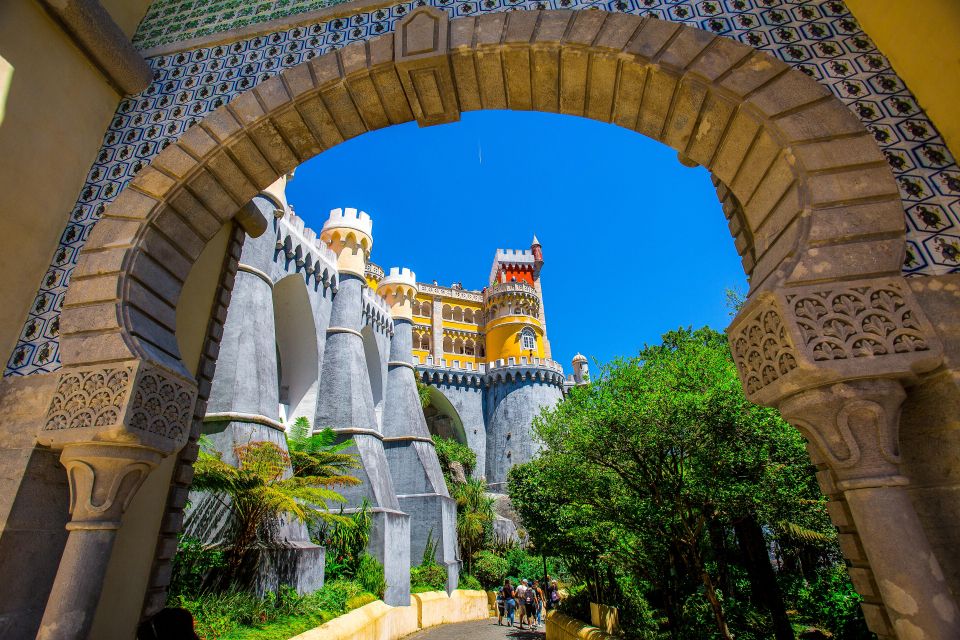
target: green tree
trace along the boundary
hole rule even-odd
[[[235,446],[234,451],[239,464],[235,466],[226,462],[208,439],[202,437],[200,451],[194,467],[193,490],[207,492],[230,512],[229,544],[225,556],[225,569],[219,579],[241,584],[247,581],[255,553],[258,549],[276,542],[277,528],[285,517],[310,525],[322,522],[335,523],[344,521],[344,517],[329,511],[329,503],[344,503],[344,498],[335,491],[336,487],[360,482],[355,477],[336,473],[325,475],[290,474],[291,457],[273,442],[264,441]],[[343,468],[326,467],[317,471]]]
[[[457,533],[461,551],[461,557],[466,559],[468,573],[472,574],[472,561],[474,553],[480,549],[491,530],[494,517],[493,504],[494,500],[487,495],[486,483],[481,479],[469,478],[467,482],[454,484],[452,488],[451,495],[457,503]]]
[[[706,328],[695,331],[681,329],[664,335],[662,344],[645,347],[637,358],[617,360],[602,368],[589,386],[572,389],[565,401],[542,413],[533,426],[547,448],[539,459],[513,469],[510,478],[510,494],[537,547],[564,557],[573,572],[586,578],[598,598],[611,591],[623,593],[626,578],[633,586],[644,585],[676,631],[692,626],[691,612],[708,610],[716,636],[732,638],[731,615],[741,627],[758,624],[757,637],[793,638],[776,578],[765,553],[768,536],[777,535],[782,548],[816,544],[836,547],[832,530],[799,433],[781,420],[776,412],[751,404],[745,398],[723,335]],[[766,614],[758,616],[743,615],[737,601],[745,598]],[[795,532],[809,531],[808,539],[797,543]],[[691,606],[691,598],[699,599],[705,607]],[[743,583],[750,584],[749,594],[741,593]]]

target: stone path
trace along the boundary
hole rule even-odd
[[[517,640],[544,640],[545,636],[542,626],[539,631],[520,630],[516,627],[498,626],[495,617],[491,619],[462,623],[442,625],[421,631],[415,634],[407,636],[405,640],[500,640],[504,639]]]

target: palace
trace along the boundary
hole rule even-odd
[[[476,451],[478,463],[473,476],[486,479],[491,491],[504,493],[510,466],[532,459],[537,449],[531,426],[535,414],[562,399],[564,387],[586,381],[586,359],[578,355],[574,362],[575,374],[565,379],[561,365],[551,360],[540,283],[543,252],[535,237],[530,251],[497,250],[489,284],[482,292],[418,283],[412,270],[394,267],[387,272],[369,260],[374,238],[370,215],[350,208],[333,210],[319,234],[305,225],[285,199],[286,175],[252,199],[248,212],[271,220],[272,232],[244,241],[237,260],[232,303],[226,315],[216,371],[212,379],[203,430],[226,460],[236,461],[235,448],[253,440],[272,441],[285,448],[284,430],[297,418],[306,417],[315,429],[332,428],[341,439],[353,439],[362,465],[360,486],[347,488],[348,510],[368,503],[374,520],[372,550],[385,565],[388,584],[387,601],[403,602],[408,596],[405,578],[411,564],[417,564],[430,538],[440,543],[438,560],[447,567],[449,588],[455,589],[459,575],[453,500],[449,496],[431,440],[432,433],[455,439]],[[322,549],[311,543],[305,527],[286,524],[283,548],[275,549],[260,581],[264,592],[283,580],[306,592],[322,583]],[[220,543],[228,537],[228,519],[220,502],[200,494],[192,497],[185,521],[186,531],[210,543]],[[430,387],[429,419],[423,414],[411,369]],[[494,525],[499,536],[516,536],[516,524],[501,516]]]

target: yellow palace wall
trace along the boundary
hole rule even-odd
[[[919,103],[940,131],[954,156],[960,155],[960,120],[957,116],[957,106],[960,102],[960,2],[956,0],[845,0],[847,5],[865,31],[891,63],[894,69],[916,96]]]
[[[36,0],[1,0],[0,5],[0,57],[5,62],[8,90],[0,93],[0,112],[5,113],[0,127],[0,271],[9,275],[4,282],[4,303],[0,308],[0,349],[5,359],[13,348],[22,325],[102,141],[105,132],[121,98],[102,74]],[[104,0],[102,4],[128,37],[132,35],[151,2],[147,0]]]

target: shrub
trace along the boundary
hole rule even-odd
[[[510,569],[510,564],[505,558],[501,557],[490,551],[480,551],[476,556],[473,565],[473,574],[483,587],[488,588],[494,588],[502,584]]]
[[[194,615],[196,633],[203,639],[235,639],[255,637],[259,640],[285,639],[319,625],[346,612],[376,599],[373,595],[364,592],[361,586],[354,582],[332,581],[315,593],[300,596],[288,586],[261,599],[246,592],[204,593],[191,599],[183,595],[170,599],[170,605],[184,607]]]
[[[447,570],[443,567],[435,563],[419,565],[411,569],[411,589],[415,592],[446,590],[447,578]]]
[[[469,477],[475,467],[477,462],[476,453],[467,446],[453,439],[445,438],[434,434],[432,437],[441,466],[445,476],[449,479],[449,472],[450,464],[454,462],[460,462],[464,469],[465,474]]]
[[[361,557],[356,573],[356,582],[366,591],[375,595],[379,598],[383,598],[386,586],[384,571],[384,567],[371,555],[364,553]]]
[[[465,573],[460,576],[459,585],[459,589],[474,590],[483,590],[483,587],[476,577]]]
[[[224,551],[204,546],[199,539],[181,534],[178,541],[177,551],[172,564],[172,573],[169,591],[170,597],[183,596],[194,597],[201,592],[206,579],[210,572],[225,566]]]

